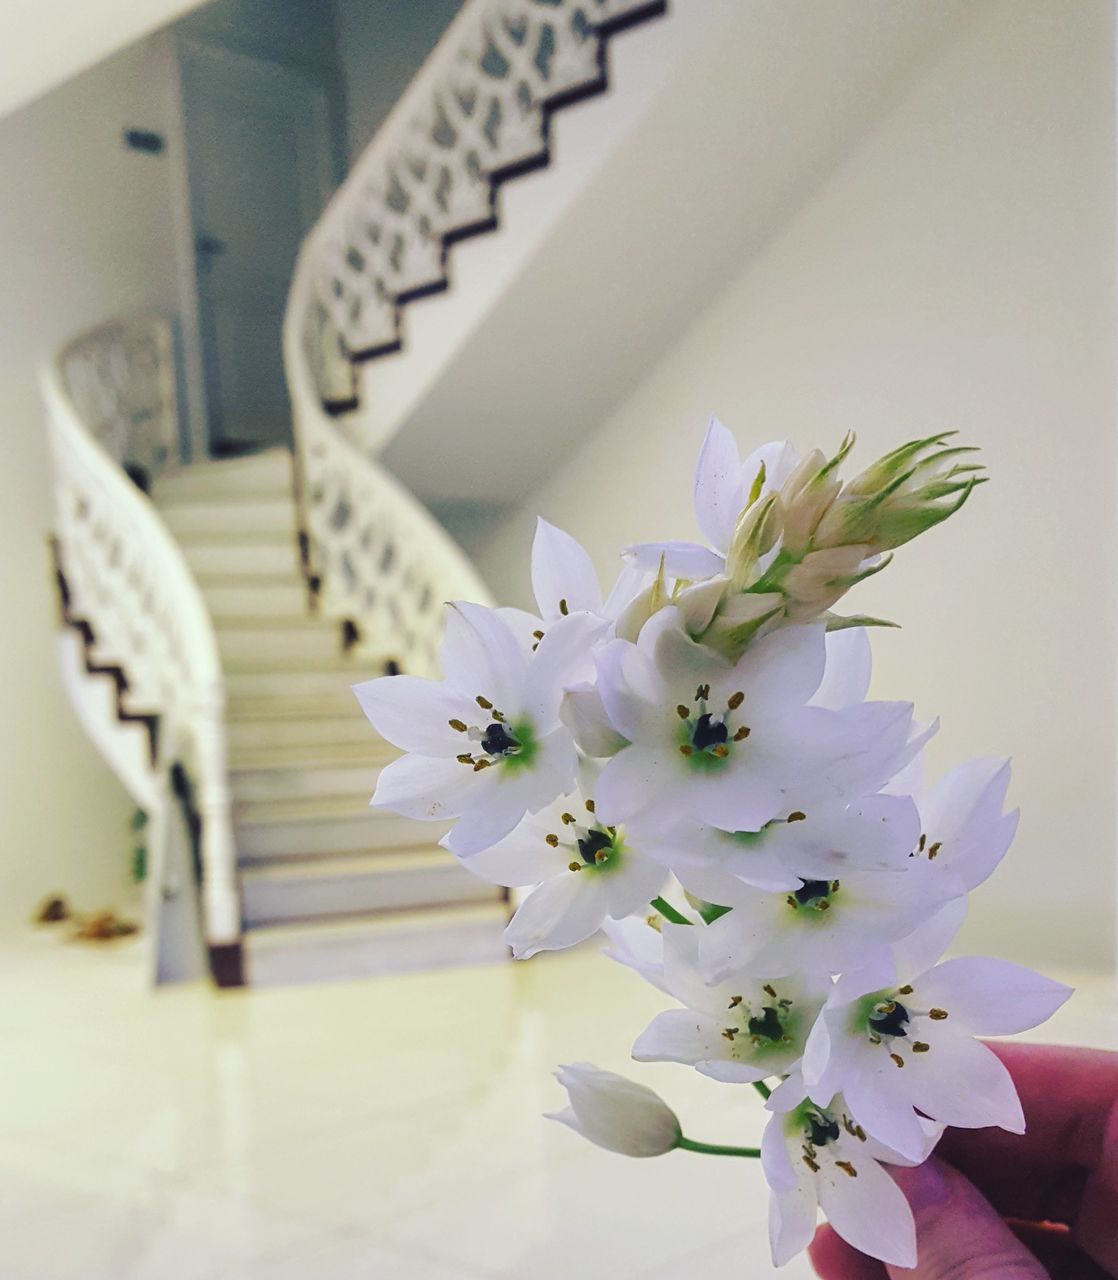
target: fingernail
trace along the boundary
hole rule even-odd
[[[926,1211],[944,1204],[951,1198],[951,1186],[939,1162],[932,1158],[917,1167],[893,1167],[890,1172],[904,1193],[914,1212]]]

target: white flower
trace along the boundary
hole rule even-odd
[[[613,1073],[604,1071],[589,1063],[562,1066],[555,1076],[567,1091],[570,1105],[563,1111],[546,1117],[561,1122],[599,1146],[617,1153],[637,1157],[650,1157],[665,1154],[678,1146],[682,1135],[680,1123],[675,1114],[654,1091]]]
[[[700,954],[704,970],[713,978],[739,964],[760,977],[777,978],[799,971],[835,974],[890,957],[892,945],[903,939],[952,895],[954,887],[934,875],[926,864],[909,859],[896,870],[863,870],[852,864],[839,878],[807,879],[791,892],[767,892],[727,880],[718,886],[731,910],[703,931]]]
[[[593,771],[587,766],[582,769],[583,786],[520,823],[510,834],[488,849],[463,860],[468,869],[485,879],[507,886],[537,885],[522,903],[504,935],[516,958],[525,960],[540,951],[570,947],[592,936],[608,917],[618,921],[647,906],[666,880],[664,866],[642,855],[622,827],[605,826],[597,820],[593,795]]]
[[[918,1160],[922,1133],[920,1115],[957,1127],[999,1126],[1013,1132],[1024,1132],[1024,1119],[1013,1081],[998,1057],[975,1037],[1008,1034],[1032,1028],[1046,1020],[1071,994],[1070,988],[1009,962],[981,957],[948,960],[906,981],[898,981],[896,966],[886,962],[840,977],[809,1039],[804,1059],[805,1085],[815,1101],[841,1091],[852,1116],[866,1131],[899,1152]]]
[[[628,743],[605,764],[597,792],[601,817],[614,823],[654,814],[716,826],[728,831],[757,830],[790,808],[804,788],[818,784],[836,792],[858,795],[867,791],[865,761],[872,777],[884,767],[875,756],[897,720],[907,741],[912,709],[905,704],[862,704],[839,713],[805,705],[818,688],[824,670],[825,647],[823,626],[790,627],[753,642],[734,666],[683,633],[676,609],[661,609],[643,627],[637,645],[615,639],[597,653],[598,692],[612,726]]]
[[[533,653],[527,654],[504,618],[481,606],[459,602],[450,609],[442,652],[443,682],[403,675],[384,677],[355,686],[355,693],[372,724],[382,736],[409,753],[382,771],[372,803],[418,819],[458,819],[445,844],[459,857],[476,853],[506,836],[528,812],[536,812],[573,787],[577,758],[571,735],[558,716],[564,687],[589,675],[592,647],[607,625],[587,612],[574,613],[550,626]]]
[[[742,971],[729,973],[719,983],[707,983],[698,965],[699,926],[663,924],[664,986],[687,1008],[668,1010],[656,1016],[635,1043],[632,1056],[639,1061],[673,1061],[695,1066],[701,1073],[723,1082],[748,1083],[789,1072],[800,1057],[809,1032],[831,986],[799,975],[766,983]]]
[[[769,442],[755,450],[742,462],[735,437],[718,419],[711,417],[699,456],[695,473],[693,499],[696,521],[710,546],[681,542],[642,544],[629,548],[625,554],[647,569],[655,570],[662,560],[667,576],[690,580],[723,573],[727,553],[740,515],[753,497],[762,497],[780,489],[799,463],[799,457],[791,444],[785,441]]]
[[[760,1143],[764,1175],[773,1193],[770,1205],[769,1233],[774,1265],[782,1266],[812,1241],[820,1207],[837,1233],[857,1250],[894,1266],[909,1268],[916,1266],[916,1238],[913,1214],[903,1194],[881,1163],[913,1164],[876,1141],[855,1120],[841,1095],[822,1106],[803,1098],[802,1081],[793,1075],[775,1092],[767,1105],[774,1112]],[[937,1127],[927,1123],[923,1131],[923,1149],[917,1163],[928,1155],[940,1133]]]
[[[967,891],[977,887],[991,875],[1011,844],[1018,825],[1019,811],[1002,813],[1010,777],[1010,762],[1002,759],[976,759],[958,766],[945,774],[926,796],[918,798],[921,821],[921,834],[916,851],[917,856],[934,864],[937,869],[955,875]]]
[[[623,566],[608,596],[603,599],[598,577],[588,553],[574,537],[539,517],[532,549],[531,569],[532,583],[540,618],[546,627],[562,617],[580,611],[593,613],[612,622],[649,581],[650,573],[632,564]]]

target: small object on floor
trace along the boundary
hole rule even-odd
[[[72,936],[77,940],[86,941],[110,941],[120,937],[133,935],[139,932],[139,925],[121,919],[110,908],[76,920],[76,927]]]
[[[44,899],[35,914],[34,921],[38,924],[47,924],[63,922],[71,917],[70,908],[65,898],[61,895],[55,894]]]

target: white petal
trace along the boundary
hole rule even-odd
[[[501,785],[507,787],[515,786],[521,792],[527,811],[537,813],[557,798],[569,794],[574,788],[578,759],[570,734],[562,725],[538,742],[535,757],[530,767],[511,780],[501,780]],[[496,768],[503,770],[503,765]]]
[[[786,1134],[784,1113],[771,1115],[763,1134],[760,1147],[760,1159],[766,1182],[773,1191],[779,1192],[793,1190],[798,1180]],[[786,1110],[792,1110],[803,1101],[802,1092]]]
[[[535,652],[529,660],[523,710],[541,734],[550,733],[559,722],[559,710],[565,688],[591,679],[594,674],[593,648],[597,640],[605,634],[608,624],[596,615],[583,612],[563,617],[549,625]]]
[[[980,957],[965,957],[944,962],[918,980],[919,999],[929,1007],[940,1007],[949,1010],[950,1016],[972,1033],[980,1035],[1006,1035],[1030,1029],[1047,1020],[1072,995],[1072,988],[1047,978],[1031,970],[1004,960]]]
[[[614,754],[628,744],[627,740],[615,730],[606,712],[599,690],[589,682],[565,690],[560,707],[559,715],[562,722],[572,734],[580,749],[591,756],[606,757]]]
[[[668,1061],[691,1065],[717,1058],[730,1056],[730,1046],[722,1036],[723,1024],[689,1009],[671,1009],[657,1015],[633,1045],[632,1054],[634,1060],[643,1062]]]
[[[527,659],[514,632],[496,610],[468,602],[453,602],[449,611],[441,658],[447,680],[469,698],[483,696],[511,718],[521,712],[527,665]]]
[[[661,543],[639,544],[626,548],[624,553],[638,568],[655,573],[663,563],[664,574],[670,578],[686,579],[692,581],[722,573],[725,567],[723,556],[699,544],[671,541]]]
[[[644,857],[636,849],[630,849],[622,855],[621,865],[604,873],[599,877],[603,880],[609,916],[619,919],[639,911],[647,911],[649,904],[659,893],[664,886],[667,876],[664,868],[652,860]]]
[[[631,560],[624,560],[621,568],[606,598],[601,611],[603,615],[612,621],[616,621],[630,603],[644,590],[650,585],[653,572]]]
[[[806,704],[821,684],[826,662],[825,631],[823,625],[799,624],[784,627],[753,642],[727,679],[727,684],[744,690],[746,698],[742,714],[747,718],[767,718],[785,709]]]
[[[912,1212],[903,1194],[888,1174],[877,1162],[858,1153],[851,1162],[857,1170],[857,1177],[852,1177],[828,1163],[817,1181],[820,1203],[832,1227],[848,1243],[863,1253],[897,1267],[914,1268],[917,1260],[915,1221]]]
[[[365,714],[380,735],[404,750],[445,757],[452,756],[463,750],[462,737],[448,726],[451,719],[473,720],[479,708],[441,682],[408,675],[382,677],[355,685],[353,690]]]
[[[527,959],[542,950],[555,950],[572,946],[592,936],[601,925],[606,914],[606,903],[600,876],[565,871],[537,888],[527,897],[506,929],[504,937],[517,959]]]
[[[408,755],[390,763],[380,771],[372,804],[419,820],[437,820],[457,817],[478,780],[472,769],[453,759]]]
[[[502,840],[525,816],[527,809],[522,789],[513,784],[484,779],[483,786],[478,788],[480,794],[462,814],[442,843],[455,856],[462,858],[478,853]]]
[[[769,1215],[769,1232],[772,1257],[775,1267],[783,1266],[810,1244],[815,1233],[818,1214],[818,1204],[814,1181],[809,1177],[799,1178],[794,1189],[774,1193],[770,1200]]]
[[[569,534],[539,517],[532,548],[531,575],[534,594],[542,617],[549,623],[565,614],[580,611],[601,612],[602,600],[597,575],[589,556],[580,543]]]
[[[530,818],[523,821],[507,836],[492,846],[461,860],[463,865],[474,874],[492,883],[510,887],[534,885],[566,872],[570,857],[569,851],[552,847],[545,841],[545,824],[538,818]]]
[[[913,1108],[912,1093],[915,1077],[922,1064],[911,1056],[906,1068],[897,1068],[887,1056],[884,1047],[880,1045],[872,1054],[865,1049],[857,1055],[857,1067],[847,1071],[842,1082],[843,1094],[850,1113],[867,1132],[889,1148],[912,1160],[919,1160],[926,1146],[925,1132]],[[952,1087],[957,1090],[966,1088],[965,1082],[955,1080]]]
[[[969,903],[966,895],[961,895],[948,902],[893,947],[897,970],[909,977],[924,973],[939,960],[956,936],[965,920]]]
[[[632,969],[652,985],[669,995],[664,975],[661,932],[648,924],[645,919],[633,916],[626,919],[604,921],[602,928],[609,941],[609,945],[603,948],[603,954],[614,961]]]
[[[497,607],[496,614],[512,631],[523,653],[528,656],[533,652],[539,638],[537,633],[543,629],[543,622],[541,618],[524,610],[508,606]],[[452,611],[448,616],[454,616]]]
[[[605,762],[597,787],[595,801],[598,815],[603,822],[613,825],[625,822],[668,796],[677,794],[679,790],[663,757],[656,752],[638,744],[626,748]]]
[[[685,792],[688,808],[694,817],[726,831],[757,831],[787,808],[787,794],[766,777],[750,768],[747,757],[740,766],[730,761],[731,767],[710,774],[694,773],[687,783]]]
[[[725,554],[730,542],[738,518],[744,506],[753,477],[744,478],[738,445],[732,433],[716,418],[711,417],[699,454],[694,481],[693,499],[696,521],[710,545]]]
[[[975,1128],[995,1125],[1015,1133],[1025,1132],[1025,1121],[1012,1077],[999,1058],[984,1044],[967,1036],[944,1033],[936,1036],[930,1051],[910,1060],[909,1065],[918,1069],[910,1074],[908,1085],[913,1105],[932,1119],[955,1127]]]
[[[666,695],[663,683],[648,656],[627,640],[613,640],[595,654],[597,673],[597,688],[606,712],[614,728],[632,742],[653,728],[658,712],[658,704]]]
[[[864,701],[867,695],[871,676],[872,660],[869,637],[866,628],[853,627],[826,634],[826,665],[822,681],[811,700],[813,705],[835,710]]]

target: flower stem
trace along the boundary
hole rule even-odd
[[[670,922],[675,924],[690,925],[690,921],[662,897],[657,897],[651,901],[650,905],[654,908]]]
[[[760,1158],[760,1150],[756,1148],[748,1148],[706,1143],[694,1141],[685,1137],[681,1137],[677,1145],[681,1149],[703,1154],[730,1156],[749,1158]]]
[[[771,1096],[772,1090],[762,1081],[752,1081],[753,1086],[766,1101]]]

